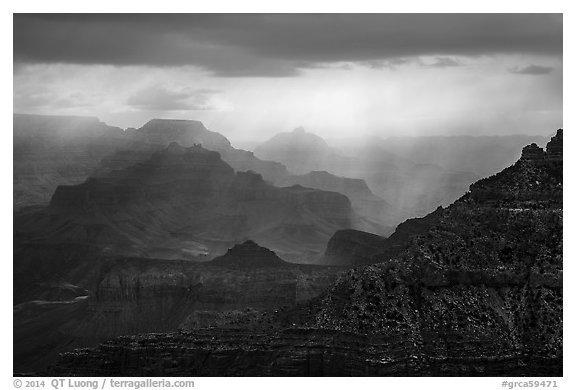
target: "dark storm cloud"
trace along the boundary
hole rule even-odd
[[[504,53],[523,53],[562,56],[562,14],[346,14],[330,15],[308,14],[253,15],[247,14],[229,15],[223,14],[203,15],[199,14],[179,15],[162,14],[132,15],[27,15],[19,14],[14,16],[14,62],[170,66],[195,65],[221,76],[273,76],[294,75],[299,69],[335,62],[364,62],[383,61],[425,55],[443,56],[458,55],[469,56]]]
[[[136,109],[147,111],[193,111],[208,110],[212,109],[210,102],[210,97],[220,91],[209,89],[190,90],[186,89],[179,91],[170,90],[160,86],[153,86],[140,91],[127,99],[126,104]]]
[[[510,74],[511,73],[525,75],[546,75],[551,73],[554,69],[553,67],[536,65],[529,65],[525,67],[517,67],[509,69]]]

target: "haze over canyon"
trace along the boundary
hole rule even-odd
[[[14,245],[15,369],[19,372],[90,375],[149,375],[145,363],[135,363],[145,371],[126,371],[120,366],[98,369],[75,355],[57,361],[58,354],[76,347],[89,347],[114,336],[154,332],[187,331],[233,332],[236,342],[252,343],[238,334],[264,334],[284,344],[286,329],[310,329],[289,337],[312,339],[325,354],[341,342],[323,333],[327,329],[379,334],[380,338],[389,332],[415,332],[419,316],[437,316],[413,296],[412,283],[424,283],[425,289],[445,289],[441,296],[425,298],[446,300],[445,305],[462,305],[466,316],[449,321],[488,321],[477,326],[504,326],[492,311],[501,305],[524,305],[524,294],[543,294],[558,305],[561,270],[561,203],[562,129],[551,139],[545,152],[536,146],[543,138],[523,136],[493,137],[429,137],[412,140],[374,140],[361,146],[333,147],[320,137],[301,128],[274,136],[251,152],[237,149],[222,135],[193,120],[151,120],[141,128],[124,130],[109,126],[95,118],[18,115],[14,115]],[[515,359],[524,356],[529,329],[514,321],[480,343],[478,359],[505,359],[500,366],[481,362],[481,372],[523,372]],[[557,328],[561,305],[543,317],[533,317],[550,328],[550,349],[531,357],[530,364],[543,370],[559,358]],[[330,367],[343,364],[337,354],[314,369],[298,361],[303,357],[289,356],[295,366],[290,371],[246,371],[252,375],[361,374],[354,369],[340,373]],[[451,370],[418,360],[409,370],[366,365],[364,374],[463,374],[466,362]],[[518,355],[509,361],[488,345],[509,332],[518,333]],[[238,375],[236,369],[212,368],[208,371],[191,360],[185,366],[157,374]],[[363,283],[360,292],[337,293],[352,312],[331,312],[332,296],[342,283]],[[409,158],[417,148],[451,156],[438,165],[419,152],[417,162]],[[486,301],[474,311],[467,306],[485,294],[513,294],[501,301]],[[394,361],[410,352],[399,345],[381,350]],[[380,302],[400,305],[389,314],[372,312]],[[513,166],[487,179],[475,181],[481,175],[500,170],[509,164]],[[382,286],[368,284],[374,273],[382,273]],[[491,232],[496,226],[507,231],[498,241]],[[428,330],[421,329],[418,338],[428,344]],[[278,358],[270,356],[258,364],[270,364]],[[540,236],[519,244],[526,234]],[[525,321],[523,311],[508,313]],[[401,273],[387,282],[392,268]],[[500,260],[486,263],[488,252]],[[452,171],[457,166],[470,167],[471,171]],[[368,266],[344,274],[345,268]],[[336,319],[347,313],[354,318]]]
[[[239,14],[13,14],[13,375],[34,377],[411,376],[563,377],[563,14]]]

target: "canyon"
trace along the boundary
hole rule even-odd
[[[412,237],[407,248],[396,255],[375,264],[344,271],[321,295],[275,311],[272,316],[262,317],[237,325],[223,324],[215,328],[182,329],[178,332],[119,337],[94,348],[65,353],[50,372],[56,375],[183,375],[189,376],[240,375],[369,375],[441,375],[446,376],[503,375],[562,376],[562,135],[561,129],[538,158],[525,150],[521,159],[502,172],[474,183],[466,194],[449,207],[437,210],[432,222],[423,232]],[[383,245],[385,240],[370,240],[365,240],[371,248]]]
[[[266,145],[252,152],[235,149],[223,135],[206,129],[200,121],[153,119],[138,129],[117,129],[92,118],[14,115],[14,370],[17,374],[71,376],[227,376],[256,375],[277,376],[562,375],[562,246],[563,132],[560,128],[543,149],[534,142],[516,152],[521,158],[499,172],[479,180],[474,172],[459,172],[383,152],[378,144],[358,162],[302,128],[280,137],[274,153],[265,156]],[[296,160],[289,147],[292,139],[306,146]],[[391,201],[405,192],[412,194],[401,201]]]

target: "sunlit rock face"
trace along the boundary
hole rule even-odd
[[[510,167],[471,186],[470,191],[449,207],[437,210],[429,224],[410,239],[411,243],[400,253],[380,263],[347,271],[319,297],[280,311],[271,319],[263,319],[243,328],[224,326],[215,329],[176,333],[124,337],[108,341],[97,348],[65,354],[52,370],[55,375],[257,375],[360,375],[553,376],[562,375],[562,326],[563,320],[562,265],[562,164],[535,163],[522,159]]]
[[[18,209],[29,205],[46,205],[58,185],[67,184],[79,184],[85,180],[104,157],[114,152],[117,148],[126,147],[130,144],[121,129],[109,126],[92,117],[72,117],[13,114],[13,147],[14,155],[13,162],[14,208]]]

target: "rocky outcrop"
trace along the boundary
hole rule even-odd
[[[522,153],[521,160],[528,161],[538,164],[550,163],[552,164],[563,161],[563,129],[558,129],[556,135],[552,137],[546,146],[546,151],[535,143],[533,143],[523,148]]]
[[[546,156],[548,160],[557,161],[562,161],[563,157],[563,129],[558,129],[556,135],[552,137],[550,141],[546,144]]]
[[[484,204],[489,204],[495,207],[507,207],[520,210],[539,208],[552,208],[561,209],[563,201],[563,168],[561,159],[548,159],[545,154],[544,159],[530,159],[522,158],[514,165],[505,169],[500,173],[481,180],[473,184],[470,188],[470,192],[464,197],[462,201],[470,200]]]
[[[544,160],[544,150],[537,145],[536,143],[532,143],[522,149],[522,153],[521,158],[522,160],[535,161],[539,161]]]

